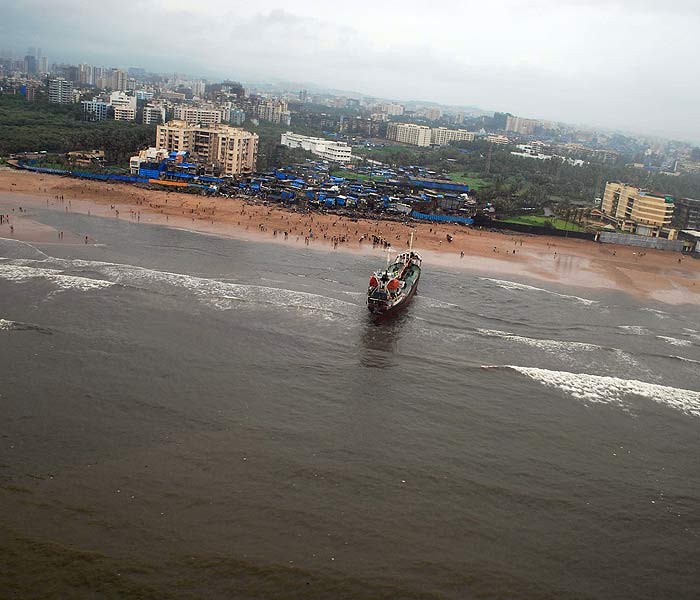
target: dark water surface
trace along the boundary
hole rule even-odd
[[[30,245],[0,238],[0,547],[10,571],[0,577],[0,597],[333,598],[695,598],[700,596],[700,392],[700,322],[696,307],[645,306],[624,295],[551,289],[425,265],[419,293],[400,317],[377,324],[368,317],[363,294],[370,271],[382,260],[305,247],[259,244],[92,217],[37,210],[37,220],[67,231],[91,231],[100,246]]]

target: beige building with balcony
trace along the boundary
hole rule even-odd
[[[188,151],[193,159],[202,164],[215,166],[221,169],[222,175],[235,175],[255,172],[258,148],[258,135],[239,128],[218,124],[211,125],[206,127],[188,124],[184,121],[171,121],[166,124],[157,126],[155,146],[159,148],[163,148],[169,151]]]
[[[616,221],[619,228],[627,232],[654,237],[658,237],[661,229],[670,227],[672,222],[674,210],[674,202],[671,196],[654,193],[626,184],[614,182],[607,182],[601,207],[602,212]]]

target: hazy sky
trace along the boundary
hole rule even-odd
[[[338,3],[328,0],[268,0],[262,4],[224,0],[133,0],[107,4],[90,0],[0,0],[0,47],[22,51],[28,46],[41,46],[49,58],[114,66],[142,66],[153,71],[199,73],[248,81],[280,80],[306,82],[401,100],[426,100],[506,111],[523,116],[592,124],[700,142],[700,120],[697,115],[700,96],[700,0],[360,0]]]

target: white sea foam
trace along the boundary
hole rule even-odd
[[[11,330],[15,328],[15,322],[13,321],[8,320],[0,318],[0,330]]]
[[[505,289],[523,291],[535,291],[578,302],[587,306],[598,304],[598,301],[567,294],[563,294],[542,288],[505,280],[481,277],[480,279],[491,282]]]
[[[600,346],[583,342],[569,341],[562,341],[547,339],[531,338],[510,333],[498,330],[486,329],[476,329],[481,334],[490,337],[496,337],[513,341],[544,350],[552,352],[558,352],[571,350],[582,351],[595,351],[604,349]]]
[[[425,303],[428,307],[433,308],[459,308],[459,306],[455,304],[421,295],[422,296],[418,296],[419,301]]]
[[[664,312],[664,311],[647,307],[645,307],[641,308],[642,311],[649,312],[653,314],[659,318],[664,319],[668,317],[668,313]]]
[[[92,261],[72,260],[73,267],[88,268],[99,273],[115,283],[152,290],[161,286],[185,289],[195,294],[202,301],[221,310],[233,309],[237,303],[246,302],[260,304],[269,304],[280,307],[332,312],[346,315],[348,307],[357,306],[355,303],[311,293],[266,286],[243,284],[144,268],[130,265]]]
[[[619,328],[629,332],[635,335],[646,335],[650,333],[648,329],[644,327],[636,325],[620,325]]]
[[[656,338],[661,340],[671,345],[678,346],[691,346],[692,342],[689,340],[684,340],[668,336],[657,335]]]
[[[670,358],[674,358],[679,360],[685,362],[696,364],[700,364],[700,361],[676,355],[674,355]]]
[[[72,289],[80,291],[89,291],[109,287],[114,284],[109,281],[71,275],[67,275],[61,272],[61,269],[28,266],[8,263],[0,263],[0,279],[16,282],[23,282],[34,279],[43,279],[51,282],[62,290],[67,290]]]
[[[559,389],[584,402],[614,404],[628,409],[632,397],[639,396],[670,407],[689,415],[700,417],[700,392],[634,380],[629,380],[613,377],[550,370],[531,367],[507,366],[512,369],[547,387]]]

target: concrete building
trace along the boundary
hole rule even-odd
[[[390,116],[399,116],[403,115],[405,109],[402,104],[394,103],[386,103],[379,106],[380,113],[384,113]]]
[[[347,163],[352,160],[351,147],[344,142],[340,142],[295,134],[292,132],[287,132],[282,134],[280,143],[284,146],[291,148],[301,148],[321,157],[326,160],[339,163]]]
[[[192,85],[192,89],[193,95],[199,98],[203,98],[205,94],[206,82],[199,80],[201,81],[195,81]]]
[[[243,110],[239,109],[233,109],[230,113],[230,123],[235,126],[240,126],[245,122],[246,114]]]
[[[277,124],[289,125],[291,120],[291,115],[288,109],[287,101],[282,100],[272,99],[268,99],[257,105],[257,115],[262,120]]]
[[[258,136],[242,129],[220,124],[216,124],[206,127],[189,124],[184,121],[176,121],[157,126],[156,141],[156,147],[172,151],[186,151],[199,163],[218,167],[224,175],[234,175],[254,172],[257,160],[258,144]]]
[[[394,140],[398,142],[417,146],[426,147],[430,146],[431,142],[431,130],[429,127],[410,123],[390,123],[387,127],[387,139]]]
[[[81,104],[83,112],[83,116],[84,120],[94,122],[106,120],[109,104],[94,97],[92,101],[82,101]]]
[[[501,135],[489,135],[485,137],[485,141],[486,141],[492,144],[501,145],[506,145],[510,143],[510,141],[508,137]]]
[[[677,225],[679,229],[688,230],[700,230],[700,200],[688,198],[680,198],[675,200],[675,210],[674,221]]]
[[[55,78],[49,79],[48,86],[48,99],[50,103],[69,104],[73,102],[73,83],[62,77],[57,77]]]
[[[130,175],[138,175],[140,167],[144,163],[158,163],[168,158],[169,154],[168,150],[151,147],[140,151],[139,154],[130,158]]]
[[[121,91],[116,91],[111,93],[109,103],[112,107],[114,112],[114,119],[122,121],[135,121],[136,117],[137,102],[135,96],[130,96]]]
[[[455,130],[442,127],[431,129],[431,145],[444,146],[453,141],[474,141],[475,137],[475,133],[462,129]]]
[[[150,104],[143,107],[142,123],[147,125],[160,124],[165,123],[166,119],[166,110],[164,106],[160,105],[152,105]]]
[[[513,132],[523,135],[533,135],[538,122],[537,120],[531,119],[527,119],[510,115],[506,119],[506,131]]]
[[[602,213],[616,221],[618,227],[624,231],[652,237],[658,237],[661,229],[671,227],[674,211],[674,199],[670,196],[649,192],[636,187],[616,182],[608,182],[606,185],[601,208]]]
[[[432,107],[434,108],[429,108],[424,111],[425,116],[428,120],[435,121],[439,120],[442,116],[442,111],[438,108]]]
[[[208,126],[222,123],[224,120],[222,110],[215,108],[204,108],[180,105],[174,107],[174,119],[184,121],[191,124],[200,124],[203,126]]]
[[[154,98],[154,91],[144,89],[134,90],[134,95],[137,100],[148,101]]]

